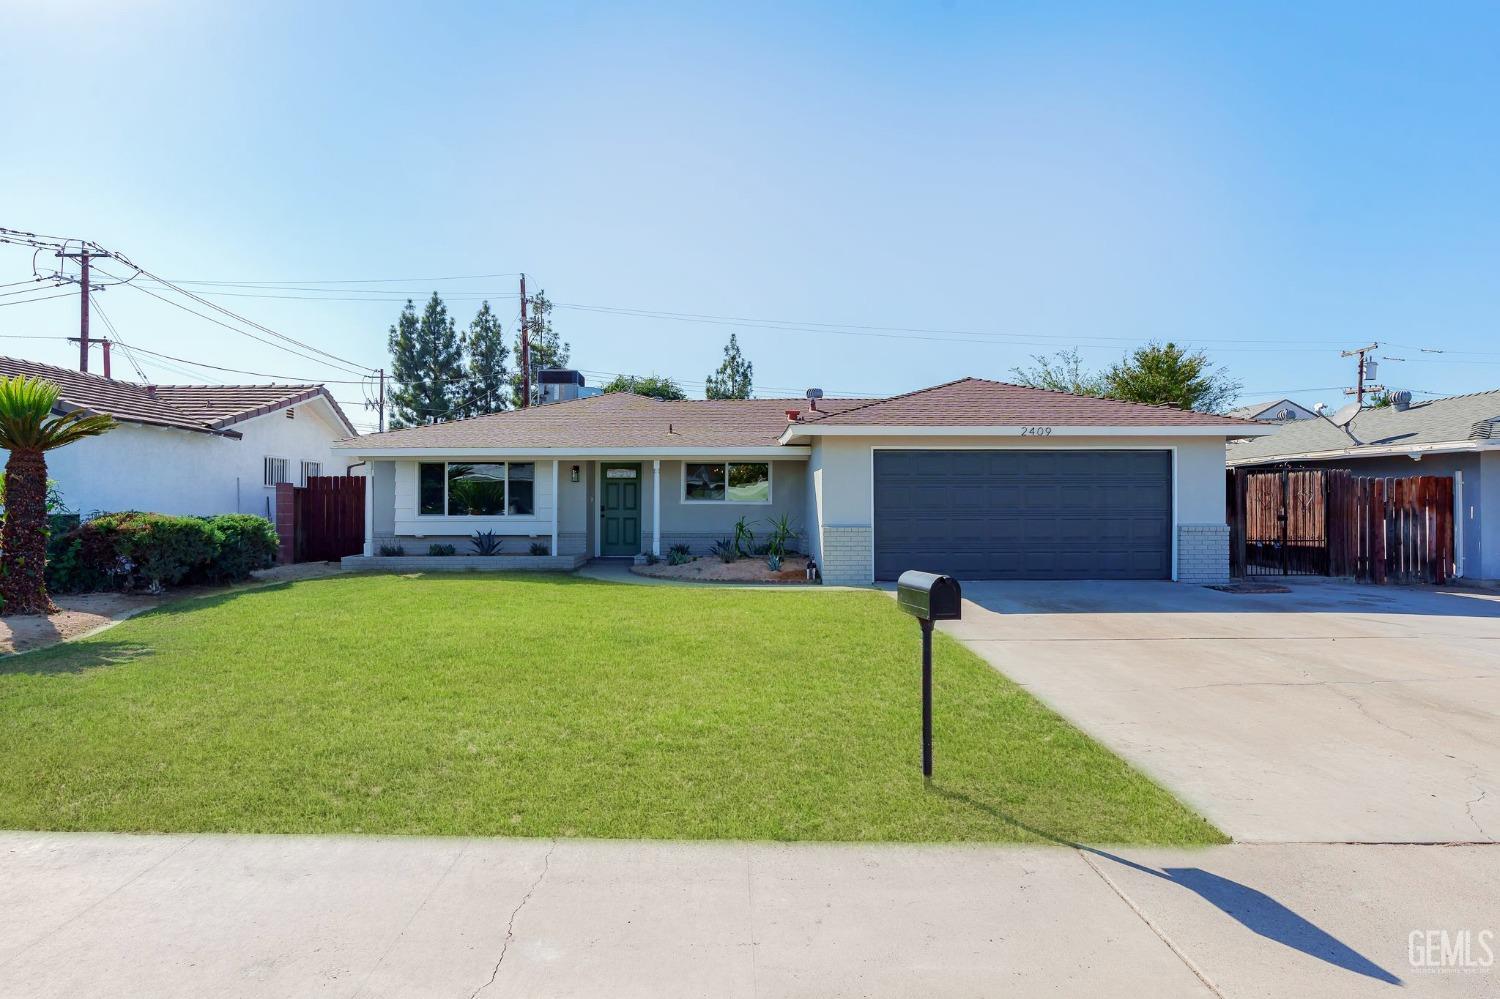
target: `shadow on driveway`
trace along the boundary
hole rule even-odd
[[[1073,842],[1027,824],[1000,810],[977,800],[965,793],[947,789],[934,782],[928,785],[931,792],[985,812],[1047,841],[1098,857],[1179,886],[1191,892],[1257,935],[1347,971],[1391,985],[1403,985],[1402,980],[1264,892],[1196,867],[1154,869],[1100,849]]]

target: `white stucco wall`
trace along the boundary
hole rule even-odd
[[[325,403],[319,400],[292,407],[295,417],[288,420],[285,409],[257,417],[230,427],[243,435],[241,439],[126,423],[104,435],[75,443],[48,454],[49,476],[57,482],[68,509],[85,514],[130,510],[192,515],[240,512],[270,515],[274,490],[263,485],[263,459],[268,456],[289,458],[292,480],[297,480],[301,460],[320,461],[324,475],[342,474],[353,458],[332,449],[332,441],[348,436]]]

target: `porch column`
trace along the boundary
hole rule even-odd
[[[555,458],[552,464],[552,500],[551,523],[551,536],[549,554],[555,557],[558,553],[558,533],[560,500],[559,485],[559,461]]]
[[[374,494],[375,490],[374,473],[375,465],[373,460],[367,460],[364,469],[364,536],[363,554],[367,557],[373,556],[375,552],[373,534],[374,508]]]
[[[652,555],[659,558],[661,554],[660,536],[661,524],[661,493],[660,470],[660,459],[654,459],[652,463],[653,467],[653,483],[654,489],[653,512],[653,528]]]

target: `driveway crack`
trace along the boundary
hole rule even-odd
[[[494,984],[498,977],[498,973],[504,961],[514,934],[515,923],[520,912],[525,907],[545,878],[550,868],[550,860],[559,842],[555,838],[544,857],[542,869],[535,880],[510,914],[500,952],[488,980],[472,992],[467,999],[473,999]]]
[[[1480,789],[1480,794],[1475,798],[1471,799],[1465,803],[1465,810],[1469,819],[1481,836],[1488,840],[1492,838],[1483,826],[1474,815],[1474,806],[1481,802],[1488,796],[1488,789]]]

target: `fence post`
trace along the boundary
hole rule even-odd
[[[278,550],[277,561],[281,564],[291,564],[295,557],[295,536],[296,526],[294,486],[288,482],[281,482],[275,486],[275,526],[278,536]]]

